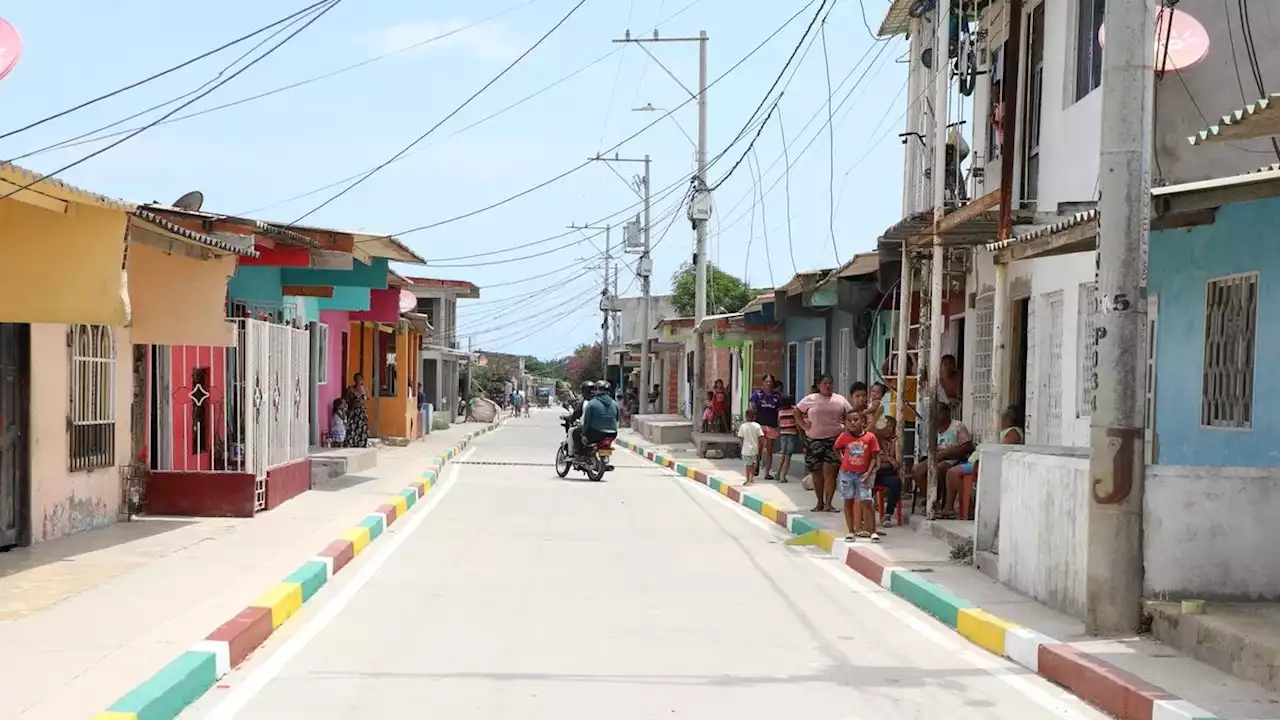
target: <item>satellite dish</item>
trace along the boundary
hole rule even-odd
[[[412,312],[416,310],[417,306],[417,297],[410,291],[402,289],[399,296],[399,311],[402,313]]]
[[[21,55],[22,49],[22,41],[16,29],[4,19],[0,19],[0,79],[6,76],[16,65]]]
[[[203,205],[204,195],[199,191],[192,191],[185,194],[173,203],[174,208],[190,211],[199,211]]]

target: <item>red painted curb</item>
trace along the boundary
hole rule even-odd
[[[256,607],[251,607],[242,611],[232,619],[220,626],[207,636],[208,640],[227,642],[229,650],[229,667],[236,667],[273,632],[271,609]]]
[[[331,558],[332,562],[331,576],[336,574],[348,563],[354,558],[354,546],[350,540],[335,540],[319,553],[319,556]]]
[[[708,483],[708,475],[704,472],[695,470],[694,475],[694,480],[704,485]]]
[[[415,482],[410,484],[410,485],[416,492],[418,498],[422,498],[426,492],[426,487],[424,483],[419,482]]]
[[[1065,644],[1046,644],[1040,646],[1038,654],[1038,674],[1059,685],[1098,708],[1122,720],[1152,720],[1155,699],[1178,699],[1174,695],[1105,661]]]
[[[390,526],[396,520],[397,510],[394,504],[382,504],[375,510],[384,516],[385,521],[384,526],[384,530]]]
[[[741,502],[741,494],[737,487],[730,485],[727,488],[727,497],[735,502]]]
[[[885,565],[883,560],[855,547],[849,547],[844,561],[847,566],[864,577],[878,585],[882,582]]]
[[[777,509],[777,518],[776,523],[784,529],[788,529],[789,523],[789,515],[788,511]]]

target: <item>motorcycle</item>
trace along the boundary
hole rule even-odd
[[[566,421],[561,423],[567,434],[558,449],[555,464],[557,476],[565,478],[572,469],[584,472],[589,480],[596,482],[601,480],[606,472],[613,469],[610,460],[613,450],[612,446],[614,438],[608,436],[596,444],[586,443],[577,457],[571,457],[569,447],[569,434],[576,423],[570,423]]]

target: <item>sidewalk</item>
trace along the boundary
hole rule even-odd
[[[1147,637],[1101,640],[1087,636],[1081,622],[1016,593],[968,565],[952,560],[952,545],[934,536],[952,534],[947,521],[930,523],[918,517],[911,523],[918,531],[896,524],[887,529],[882,544],[857,543],[855,547],[884,557],[884,565],[928,576],[929,581],[1001,618],[1030,629],[1104,661],[1151,684],[1161,687],[1227,720],[1280,720],[1280,696],[1209,666]],[[799,513],[839,538],[846,534],[842,514],[809,512],[815,496],[795,482],[785,484],[759,480],[745,491],[789,515]],[[692,468],[708,473],[739,489],[744,478],[740,460],[709,460],[697,457],[691,446],[668,446],[659,451]],[[637,434],[624,429],[619,438],[658,451]]]
[[[417,479],[426,462],[484,424],[471,423],[436,432],[406,447],[382,447],[376,468],[324,482],[279,507],[251,519],[143,518],[0,555],[0,718],[7,720],[61,720],[92,716],[194,644],[343,531],[367,515],[372,507]]]

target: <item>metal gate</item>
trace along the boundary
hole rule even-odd
[[[29,542],[29,520],[30,470],[28,451],[29,435],[27,425],[29,414],[29,324],[2,323],[0,327],[0,549]]]
[[[150,449],[152,469],[181,472],[251,472],[256,478],[255,504],[258,511],[266,507],[266,470],[306,457],[309,450],[310,339],[307,331],[259,320],[236,318],[235,344],[230,347],[206,346],[156,347],[150,355],[153,387]]]

